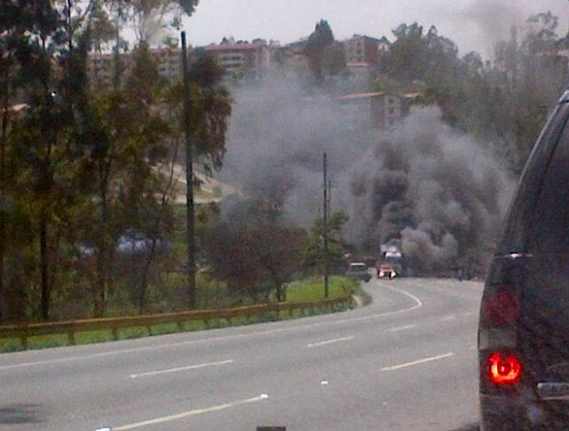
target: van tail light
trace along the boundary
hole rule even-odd
[[[496,385],[502,386],[515,384],[519,381],[522,375],[522,365],[519,359],[515,355],[510,353],[506,354],[495,352],[488,358],[488,368],[490,381]]]
[[[518,319],[520,315],[520,303],[518,297],[509,289],[502,287],[497,289],[482,300],[482,313],[486,324],[492,327],[510,325],[515,323]]]

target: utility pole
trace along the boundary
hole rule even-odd
[[[333,187],[332,182],[331,180],[328,180],[328,205],[327,210],[328,208],[328,214],[331,214],[332,212],[332,185]]]
[[[323,247],[323,260],[324,280],[325,298],[329,298],[329,285],[328,262],[328,203],[329,205],[328,196],[327,164],[327,155],[324,151],[323,158],[323,186],[324,191],[323,198],[323,218],[324,224]]]
[[[181,31],[182,49],[182,62],[184,97],[184,111],[183,124],[185,132],[185,146],[186,178],[187,200],[186,205],[187,213],[186,217],[187,229],[187,257],[188,263],[187,274],[188,304],[191,309],[196,309],[196,281],[195,252],[194,217],[193,171],[192,140],[190,94],[187,58],[186,35],[185,31]]]

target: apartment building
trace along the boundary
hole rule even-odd
[[[158,72],[160,76],[169,80],[174,80],[181,79],[182,73],[181,48],[177,47],[165,47],[163,48],[152,48],[150,51],[156,61],[158,68]]]
[[[89,56],[88,67],[89,75],[92,83],[97,86],[102,87],[110,87],[113,82],[115,70],[115,58],[113,53],[91,53]],[[156,62],[159,75],[163,78],[170,80],[180,79],[181,75],[181,48],[177,47],[162,47],[160,48],[151,48],[150,51]],[[123,73],[127,73],[132,66],[132,53],[128,52],[120,54],[121,65]]]
[[[306,56],[304,52],[305,47],[308,41],[308,38],[303,38],[293,42],[289,43],[283,46],[278,50],[280,59],[283,63],[287,62],[293,65],[307,65],[307,60]]]
[[[366,115],[369,115],[369,122],[363,122],[375,129],[384,129],[396,125],[403,117],[405,113],[405,104],[403,98],[396,95],[379,92],[371,93],[358,93],[341,96],[334,99],[339,103],[348,109],[358,110]]]
[[[219,44],[213,44],[205,47],[206,52],[213,56],[226,71],[230,75],[234,77],[250,77],[254,79],[262,79],[268,71],[270,64],[270,50],[268,45],[265,41],[258,39],[251,42],[237,41],[231,40],[225,40]]]
[[[113,54],[109,53],[93,53],[89,55],[88,62],[88,71],[91,84],[100,87],[109,87],[112,85],[115,68],[115,59]],[[124,53],[121,57],[121,62],[124,64],[126,56]]]
[[[367,63],[373,68],[377,67],[379,60],[379,50],[380,40],[372,37],[361,35],[354,35],[353,37],[343,42],[342,43],[344,47],[346,55],[347,63]]]

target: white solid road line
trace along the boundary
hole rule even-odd
[[[308,349],[309,348],[327,345],[344,341],[346,341],[356,338],[353,336],[347,336],[349,337],[345,337],[324,341],[315,343],[311,343],[307,344]]]
[[[135,378],[147,376],[151,376],[165,374],[178,372],[192,370],[209,367],[215,366],[219,366],[233,363],[235,361],[231,359],[232,360],[227,360],[215,362],[194,365],[176,368],[161,370],[142,373],[136,374],[131,374],[130,377]]]
[[[192,410],[178,414],[157,418],[141,422],[129,424],[117,427],[112,427],[112,431],[125,431],[164,423],[182,419],[189,417],[237,407],[267,399],[269,395],[263,394],[258,396],[230,403],[214,406],[208,408]]]
[[[13,369],[68,362],[131,353],[154,350],[161,350],[167,348],[180,347],[197,344],[232,340],[279,333],[289,332],[317,327],[327,326],[375,319],[407,313],[415,310],[423,306],[423,302],[418,297],[403,290],[386,285],[379,282],[377,283],[383,287],[401,294],[413,300],[414,305],[398,310],[389,312],[373,314],[365,316],[340,319],[303,325],[298,325],[285,328],[280,328],[271,330],[259,331],[233,335],[200,339],[138,347],[90,354],[91,355],[71,356],[41,361],[26,362],[10,365],[0,365],[0,371]]]
[[[410,325],[398,327],[388,329],[384,332],[395,332],[410,329],[417,327],[415,326],[417,325],[414,324]]]
[[[451,315],[449,316],[443,317],[439,319],[442,322],[454,320],[456,317],[455,315]]]
[[[449,353],[422,359],[402,364],[382,368],[381,371],[392,371],[404,368],[422,364],[434,361],[441,360],[453,356],[453,352],[449,352]]]

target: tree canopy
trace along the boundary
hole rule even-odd
[[[334,36],[331,28],[329,24],[326,20],[321,20],[316,26],[314,31],[310,36],[304,48],[305,55],[307,56],[309,67],[316,81],[320,83],[323,79],[324,75],[324,61],[327,48],[331,47],[334,43]]]

